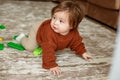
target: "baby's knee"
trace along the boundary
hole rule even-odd
[[[26,50],[31,52],[34,51],[34,48],[29,46],[24,46],[24,47]]]

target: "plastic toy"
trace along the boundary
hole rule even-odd
[[[13,38],[15,41],[18,36],[19,35],[17,35],[16,34]]]
[[[22,51],[26,49],[20,44],[12,42],[8,42],[7,45],[8,46],[18,50],[21,50]]]
[[[42,48],[39,47],[37,48],[33,51],[33,55],[36,56],[38,56],[42,54]]]
[[[4,38],[0,37],[0,42],[4,40],[2,39]]]
[[[0,43],[0,50],[3,50],[4,48],[4,44],[2,43]]]
[[[14,35],[13,38],[13,40],[17,40],[15,39],[20,35]],[[27,34],[26,37],[28,37]]]
[[[1,24],[0,25],[0,29],[5,29],[7,27]]]

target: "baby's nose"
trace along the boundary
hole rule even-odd
[[[54,23],[56,26],[58,24],[58,20],[55,20]]]

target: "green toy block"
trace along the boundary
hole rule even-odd
[[[24,50],[26,49],[20,44],[12,42],[8,42],[7,45],[9,47],[19,50],[23,51]]]
[[[0,29],[2,29],[2,30],[6,28],[7,27],[1,24],[0,25]]]
[[[0,43],[0,50],[3,50],[4,48],[4,44],[2,43]]]
[[[39,47],[37,48],[33,51],[33,55],[36,56],[38,56],[42,54],[42,48]]]
[[[13,38],[15,41],[18,36],[19,35],[17,35],[16,34]]]

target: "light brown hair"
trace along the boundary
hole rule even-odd
[[[71,28],[72,26],[72,30],[73,29],[77,28],[82,19],[83,19],[84,15],[83,10],[82,11],[81,7],[77,4],[78,3],[72,0],[66,0],[62,2],[53,8],[51,12],[51,13],[53,17],[54,13],[61,11],[68,11],[69,15],[69,22]]]

